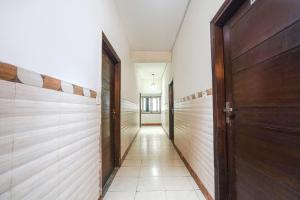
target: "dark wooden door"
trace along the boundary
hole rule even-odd
[[[169,136],[170,140],[174,142],[174,95],[173,84],[173,80],[169,85]]]
[[[229,163],[229,199],[246,200],[300,200],[300,194],[300,20],[300,0],[257,0],[252,6],[247,0],[225,25],[223,29],[225,56],[225,68],[227,115],[228,155]]]
[[[115,65],[113,61],[104,48],[102,54],[102,90],[101,94],[102,116],[101,134],[102,138],[102,186],[105,186],[115,167],[115,156],[114,131],[113,127],[114,120],[113,122],[114,99],[114,73]]]

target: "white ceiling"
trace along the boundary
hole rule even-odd
[[[153,78],[152,74],[156,74],[154,75],[154,79],[161,79],[165,70],[166,64],[167,63],[137,63],[135,64],[137,76],[140,79],[153,79]]]
[[[184,14],[190,0],[114,0],[116,1],[119,12],[121,18],[130,44],[131,50],[146,51],[170,51],[172,48],[176,38],[177,33],[179,29],[184,16]]]

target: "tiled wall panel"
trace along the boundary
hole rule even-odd
[[[204,96],[200,98],[190,98],[183,101],[177,101],[175,104],[175,143],[186,159],[203,183],[207,190],[208,190],[212,197],[214,197],[214,166],[213,143],[213,115],[212,96],[211,95],[207,96]]]
[[[169,104],[167,103],[164,105],[162,105],[161,117],[162,125],[163,128],[168,135],[169,133],[169,108],[168,110]]]
[[[96,103],[96,99],[28,85],[0,80],[0,191],[0,199],[6,199],[17,200],[21,199],[36,200],[47,199],[51,200],[55,199],[64,200],[76,199],[81,200],[87,199],[96,200],[99,196],[99,167],[101,164],[99,158],[100,114],[100,108]]]
[[[136,135],[139,128],[139,108],[138,104],[136,104],[127,100],[123,99],[121,101],[121,156],[123,156]]]

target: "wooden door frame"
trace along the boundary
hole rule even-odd
[[[114,126],[113,133],[114,139],[115,167],[118,167],[117,168],[121,166],[121,142],[120,125],[121,107],[120,109],[121,93],[121,61],[119,57],[109,41],[103,32],[102,33],[102,51],[105,50],[113,61],[114,63],[114,89],[113,93],[114,97],[114,102],[111,102],[114,107],[115,115],[115,117],[113,121],[113,128]]]
[[[168,92],[169,106],[169,139],[174,143],[174,117],[175,119],[174,114],[174,83],[172,79],[168,85]],[[170,87],[172,87],[172,98],[173,108],[173,112],[170,108],[171,108],[170,101]],[[172,123],[171,122],[171,114],[172,116]],[[172,125],[172,126],[171,128],[171,123]]]
[[[143,94],[139,93],[139,104],[140,102],[139,109],[139,126],[141,129],[142,125],[142,95]]]
[[[225,2],[214,17],[210,24],[211,32],[211,40],[212,68],[213,102],[214,137],[214,154],[215,176],[215,200],[229,200],[229,176],[228,159],[228,146],[226,126],[224,109],[225,105],[226,94],[225,89],[225,64],[223,32],[223,28],[226,23],[240,7],[246,0],[226,0]]]

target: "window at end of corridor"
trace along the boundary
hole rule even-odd
[[[161,111],[161,97],[157,96],[143,96],[142,98],[141,107],[142,113],[147,114],[159,114]]]

